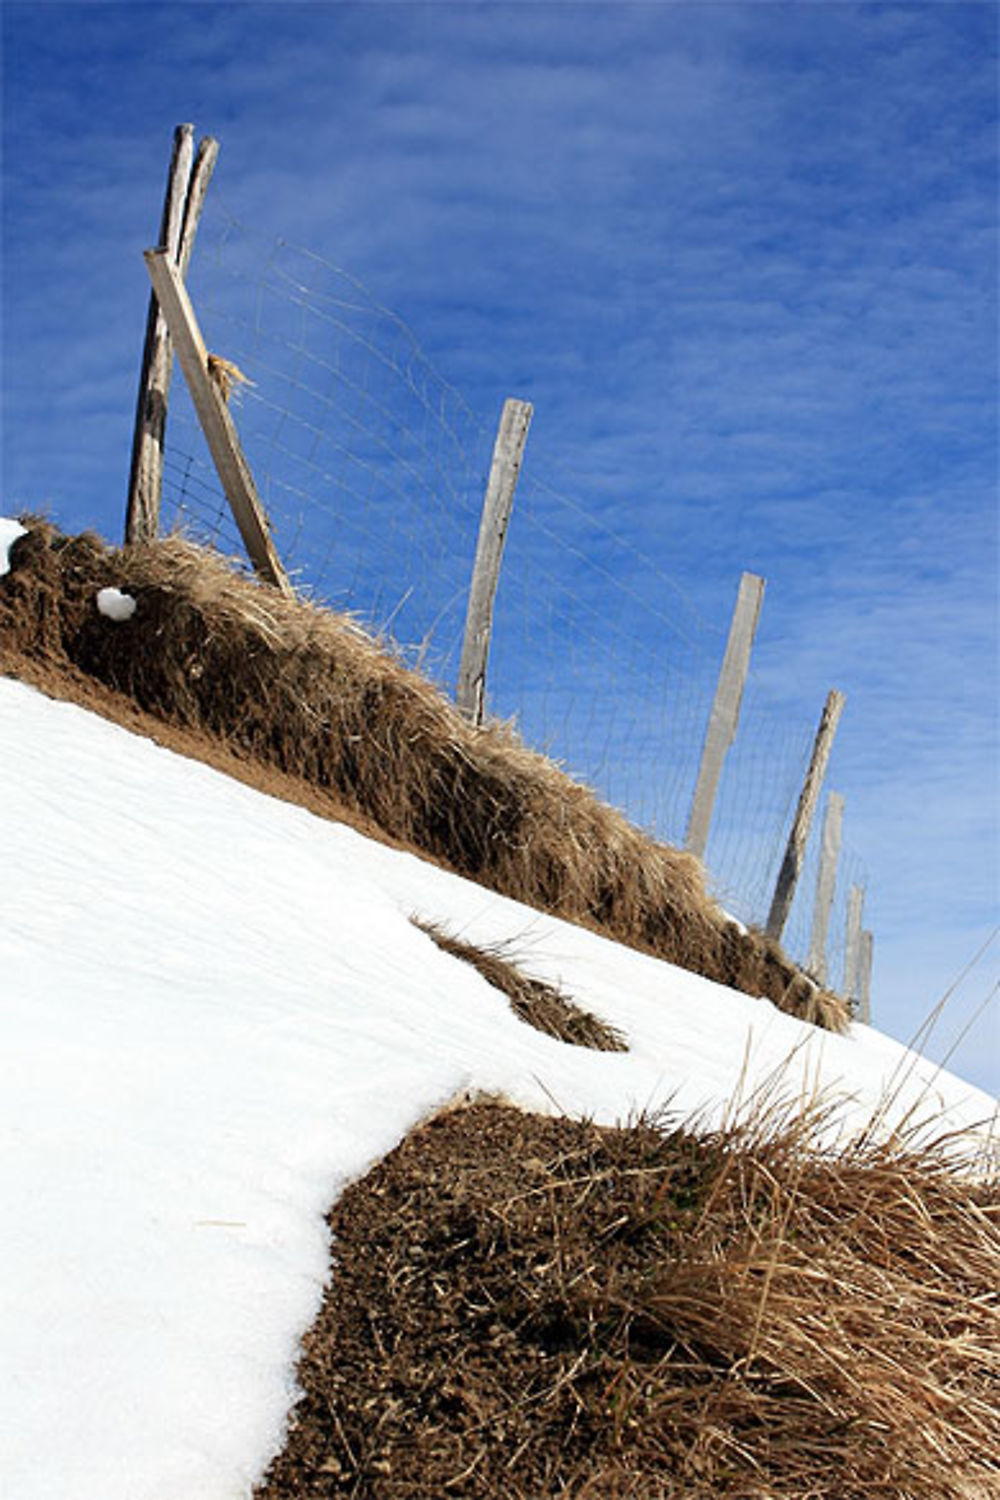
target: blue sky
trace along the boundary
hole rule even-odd
[[[997,11],[991,4],[701,4],[17,4],[3,5],[3,508],[48,506],[62,525],[119,536],[147,283],[139,252],[155,237],[172,127],[187,119],[222,142],[210,200],[266,238],[281,234],[347,268],[410,324],[429,358],[488,425],[508,394],[536,404],[526,472],[550,479],[682,586],[701,620],[724,632],[741,570],[768,578],[755,670],[774,707],[808,733],[831,685],[849,695],[830,780],[847,797],[846,837],[870,874],[866,920],[876,933],[875,1013],[886,1030],[907,1038],[996,924]],[[1000,1034],[995,1000],[954,1059],[977,1083],[1000,1091]],[[961,988],[942,1027],[942,1046],[970,1018],[996,978],[995,946]]]

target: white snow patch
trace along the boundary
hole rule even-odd
[[[13,518],[0,517],[0,576],[8,573],[10,568],[9,557],[9,550],[14,541],[26,533],[26,528]]]
[[[867,1027],[829,1037],[755,1000],[561,922],[239,784],[69,705],[0,678],[0,1216],[0,1412],[0,1495],[6,1500],[165,1500],[233,1500],[247,1496],[280,1443],[294,1395],[296,1343],[317,1312],[329,1263],[323,1214],[345,1185],[394,1146],[420,1118],[463,1088],[502,1092],[524,1105],[612,1122],[657,1107],[719,1120],[736,1090],[748,1094],[779,1073],[790,1099],[832,1089],[843,1095],[842,1129],[862,1129],[893,1079],[898,1092],[886,1128],[912,1108],[940,1116],[941,1128],[968,1129],[993,1113],[994,1101]],[[610,1055],[568,1047],[517,1022],[504,999],[469,966],[443,953],[408,920],[416,912],[475,943],[512,942],[525,967],[625,1032],[632,1050]]]
[[[96,597],[97,607],[102,615],[116,622],[126,621],[134,615],[136,608],[136,602],[135,598],[113,587],[106,587],[99,590]]]

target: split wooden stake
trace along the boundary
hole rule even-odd
[[[173,353],[170,334],[154,290],[150,297],[136,411],[126,511],[125,543],[154,539],[158,535],[162,490],[163,454]],[[159,247],[170,254],[184,276],[190,263],[197,227],[219,148],[215,138],[205,137],[193,155],[193,124],[180,124],[176,129],[160,228]]]

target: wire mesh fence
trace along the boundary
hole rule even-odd
[[[284,565],[299,591],[334,609],[349,611],[449,693],[454,687],[494,430],[429,363],[410,329],[348,273],[286,241],[264,242],[219,209],[205,217],[189,284],[208,347],[236,363],[250,381],[233,392],[234,417]],[[659,839],[682,844],[726,633],[700,616],[679,584],[571,492],[532,473],[530,453],[519,484],[496,603],[488,674],[487,713],[515,724],[525,742],[548,755]],[[751,669],[738,734],[726,762],[706,856],[711,890],[726,908],[747,924],[763,924],[811,748],[811,725],[791,725],[774,707]],[[172,393],[164,464],[163,521],[236,556],[242,547],[185,393]],[[803,961],[808,951],[816,837],[785,934],[788,951]],[[830,980],[842,982],[848,881],[840,879],[831,926]],[[840,870],[863,880],[857,861],[845,851]]]

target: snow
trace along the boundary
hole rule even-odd
[[[0,1182],[5,1230],[0,1245],[0,1497],[4,1500],[166,1500],[233,1500],[247,1496],[277,1447],[293,1400],[297,1341],[317,1312],[329,1259],[323,1215],[338,1193],[434,1109],[463,1090],[501,1092],[522,1105],[615,1121],[661,1105],[711,1121],[776,1075],[790,1099],[832,1089],[843,1095],[841,1130],[862,1129],[891,1084],[898,1091],[885,1128],[914,1108],[952,1128],[971,1130],[993,1113],[994,1101],[867,1027],[828,1037],[759,1002],[570,926],[241,785],[74,707],[0,678],[0,976]],[[624,1031],[631,1051],[605,1055],[567,1046],[530,1030],[471,967],[444,954],[408,920],[415,913],[474,943],[504,942],[528,970]]]
[[[116,622],[123,622],[128,620],[134,615],[136,608],[136,602],[135,598],[113,587],[105,587],[98,591],[96,598],[98,611],[104,616]]]
[[[15,540],[26,533],[26,528],[14,519],[0,516],[0,576],[9,572],[9,550]]]

